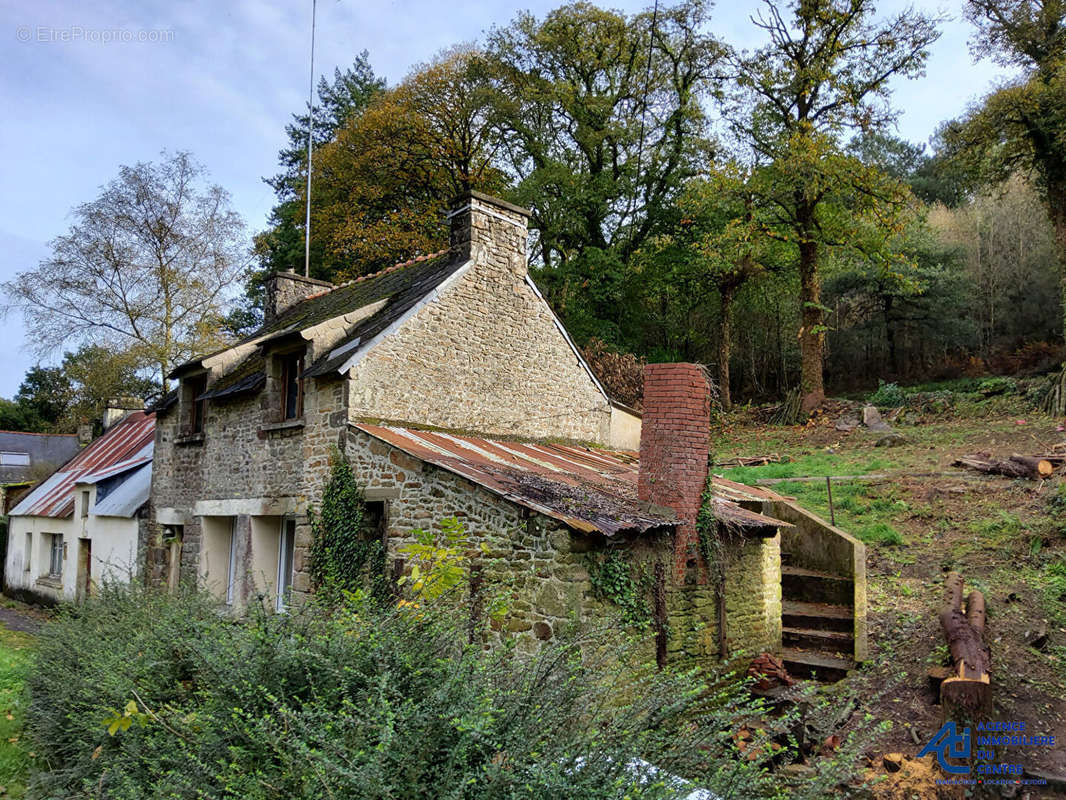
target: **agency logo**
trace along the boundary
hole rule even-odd
[[[919,759],[931,753],[935,753],[939,765],[946,773],[956,775],[967,774],[971,771],[969,766],[956,766],[947,762],[947,758],[968,759],[971,754],[971,739],[970,728],[966,727],[960,735],[954,721],[949,721],[944,724],[930,742],[924,746],[918,754]]]

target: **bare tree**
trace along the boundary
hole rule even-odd
[[[174,365],[220,344],[224,337],[220,324],[230,293],[244,273],[248,253],[242,219],[230,206],[230,195],[218,185],[202,185],[206,170],[186,152],[163,154],[160,161],[121,167],[118,177],[108,184],[96,200],[74,208],[75,221],[68,233],[50,242],[52,254],[34,269],[22,272],[1,285],[8,298],[1,310],[17,307],[23,311],[32,350],[42,355],[72,342],[98,344],[130,353],[141,368],[152,371],[166,390],[166,376]]]

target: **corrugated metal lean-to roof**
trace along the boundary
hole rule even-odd
[[[11,512],[11,516],[36,516],[62,518],[71,516],[74,508],[74,485],[80,482],[94,482],[127,470],[150,463],[152,458],[151,446],[154,441],[154,414],[137,411],[132,413],[95,440],[60,469],[21,500]]]
[[[651,509],[637,498],[638,459],[635,453],[559,444],[547,444],[494,440],[472,436],[380,425],[358,424],[354,427],[415,457],[461,476],[517,504],[559,520],[576,529],[613,536],[623,532],[642,532],[655,528],[675,525],[675,519],[668,509]],[[790,526],[780,521],[742,508],[731,499],[717,498],[714,505],[716,518],[743,529],[766,530]],[[738,500],[741,493],[731,489]]]

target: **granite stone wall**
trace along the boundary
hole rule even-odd
[[[352,370],[350,405],[353,418],[380,419],[492,434],[609,443],[611,407],[568,343],[552,312],[526,280],[526,216],[506,206],[472,198],[470,207],[453,217],[454,243],[468,250],[472,262],[445,290],[418,309],[404,325],[383,339]]]

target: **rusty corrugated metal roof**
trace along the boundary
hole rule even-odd
[[[147,446],[154,441],[154,414],[135,410],[91,443],[60,469],[31,492],[10,512],[12,516],[20,515],[64,518],[73,514],[74,502],[73,488],[76,483],[95,474],[106,473],[116,466],[126,469],[151,461],[151,451]]]
[[[624,532],[643,532],[654,528],[675,525],[674,516],[637,499],[638,456],[635,452],[605,450],[579,446],[494,440],[473,436],[381,425],[355,424],[356,428],[415,457],[461,476],[513,502],[559,520],[576,529],[588,532],[597,531],[609,536]],[[731,499],[719,498],[714,505],[716,516],[725,522],[744,528],[758,529],[784,527],[788,524],[739,507]]]

